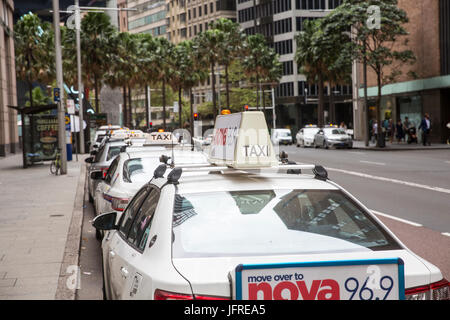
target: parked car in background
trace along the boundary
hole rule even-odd
[[[309,147],[313,146],[314,142],[314,138],[315,134],[319,131],[319,128],[315,125],[309,125],[299,130],[299,131],[296,136],[296,143],[297,147]]]
[[[271,137],[272,143],[277,144],[281,144],[290,145],[293,143],[293,139],[291,133],[291,131],[292,130],[283,128],[284,129],[272,129],[272,133]]]
[[[344,129],[332,126],[322,128],[315,134],[314,139],[314,147],[317,148],[322,147],[326,149],[332,147],[339,148],[337,147],[348,148],[353,148],[353,142],[351,136],[346,133]]]

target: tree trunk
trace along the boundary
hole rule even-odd
[[[180,86],[178,94],[179,114],[179,128],[181,129],[183,128],[182,123],[182,101],[181,99],[182,89]]]
[[[123,126],[127,126],[128,124],[127,104],[127,91],[126,86],[123,86],[123,107],[122,111],[123,121]]]
[[[146,127],[148,132],[150,119],[149,110],[149,103],[148,99],[149,91],[148,85],[145,85],[145,99],[146,117]]]
[[[336,114],[334,96],[333,89],[333,85],[331,82],[329,86],[330,91],[329,95],[330,99],[329,100],[330,118],[330,122],[334,124],[336,123]]]
[[[259,105],[260,107],[259,102],[259,75],[257,75],[256,78],[256,105],[258,111],[259,109]]]
[[[129,120],[129,127],[135,128],[135,125],[133,123],[133,118],[132,101],[132,91],[130,86],[128,86],[128,106],[129,106],[128,110],[129,114],[128,118]]]
[[[165,132],[166,130],[166,101],[165,84],[165,80],[163,80],[162,83],[162,94],[163,112],[163,128]]]
[[[225,65],[225,77],[226,95],[226,108],[229,109],[230,109],[230,102],[229,85],[229,78],[228,69],[228,65]]]
[[[323,127],[324,125],[324,84],[323,77],[320,73],[319,77],[318,86],[319,95],[318,108],[318,125],[319,127]]]
[[[381,109],[381,87],[382,83],[381,78],[381,72],[380,68],[378,68],[377,73],[377,82],[378,90],[376,107],[377,119],[377,135],[378,137],[377,142],[377,146],[380,147],[384,146],[384,144],[382,145],[379,144],[380,139],[382,139],[382,128]]]
[[[28,80],[29,91],[30,101],[30,106],[33,107],[33,103],[32,90],[33,89],[32,84],[31,76],[30,76]],[[31,75],[30,65],[30,58],[28,53],[27,58],[27,66],[30,73]]]
[[[217,103],[215,87],[216,87],[215,84],[216,84],[215,81],[216,81],[215,74],[214,61],[212,61],[211,66],[212,84],[212,90],[213,106],[215,114],[216,115],[218,114]]]
[[[98,94],[98,81],[96,75],[94,75],[94,79],[95,93],[95,105],[96,113],[99,113],[99,109]]]

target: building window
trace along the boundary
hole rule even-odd
[[[291,0],[275,0],[273,3],[273,13],[275,14],[291,10]]]
[[[325,10],[326,8],[326,1],[324,0],[296,0],[296,9],[301,10]],[[329,4],[330,2],[331,1],[340,1],[338,0],[329,0]]]
[[[292,75],[293,73],[293,61],[288,61],[286,62],[282,62],[283,75]]]
[[[193,17],[195,20],[196,16],[196,8],[193,8]]]
[[[316,17],[296,17],[296,31],[302,31],[303,29],[303,25],[305,21],[314,20],[318,18]]]
[[[210,14],[214,12],[214,3],[210,3]]]
[[[275,50],[279,55],[290,54],[293,52],[292,39],[288,40],[287,40],[276,42],[274,44],[274,48]]]
[[[286,97],[293,96],[294,94],[294,83],[292,82],[289,82],[285,83],[281,83],[276,89],[276,96],[279,97]]]
[[[285,33],[293,31],[292,30],[292,20],[291,18],[287,18],[282,20],[274,21],[274,34],[276,35]]]
[[[198,7],[198,16],[201,17],[202,15],[202,7],[200,7],[202,6]]]
[[[341,5],[342,4],[342,0],[328,0],[328,9],[334,9]]]
[[[201,24],[199,24],[199,32],[201,33],[203,30],[203,25]]]
[[[188,20],[191,20],[191,10],[188,10]]]
[[[207,10],[208,8],[207,4],[205,4],[204,7],[204,14],[207,15],[208,14]]]

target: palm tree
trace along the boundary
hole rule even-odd
[[[275,51],[267,46],[264,36],[260,34],[252,35],[247,37],[247,42],[245,50],[245,55],[242,62],[243,67],[246,74],[251,79],[255,81],[257,96],[257,109],[259,109],[259,98],[258,89],[261,89],[261,80],[268,79],[279,73],[281,65],[278,60],[278,56]]]
[[[324,125],[324,82],[328,67],[326,59],[326,52],[327,48],[323,47],[320,36],[321,36],[320,23],[317,19],[310,21],[305,21],[303,25],[303,30],[296,36],[297,48],[295,55],[295,59],[302,73],[305,74],[309,82],[318,84],[319,97],[318,108],[318,126],[320,127]]]
[[[225,72],[226,103],[227,108],[231,107],[230,106],[229,87],[229,68],[232,62],[236,59],[242,55],[243,46],[245,42],[245,34],[241,30],[239,24],[232,21],[224,18],[220,18],[212,23],[211,24],[211,28],[221,31],[224,35],[224,39],[219,45],[220,54],[218,63],[224,66]]]
[[[166,85],[170,80],[171,75],[172,71],[171,67],[171,62],[173,55],[174,45],[165,38],[156,38],[155,40],[156,48],[153,56],[150,65],[154,70],[156,75],[155,80],[156,80],[162,83],[162,93],[163,115],[163,127],[166,131]]]
[[[223,31],[216,29],[209,29],[197,35],[194,39],[194,43],[193,47],[197,54],[197,60],[202,61],[207,65],[211,67],[210,68],[212,79],[211,86],[213,101],[213,108],[216,115],[218,112],[216,94],[216,84],[215,69],[216,63],[220,62],[221,49],[221,45],[225,40],[225,35]]]
[[[123,91],[123,104],[124,122],[126,126],[131,126],[132,114],[130,99],[131,101],[131,89],[137,81],[138,76],[140,72],[137,60],[138,37],[139,36],[125,32],[117,34],[109,40],[114,49],[107,53],[107,59],[111,65],[109,71],[105,76],[105,83],[106,83],[113,88],[122,87]],[[127,99],[127,90],[128,92],[128,102]]]
[[[96,112],[99,112],[99,99],[98,99],[103,79],[111,66],[110,62],[107,58],[108,54],[113,46],[111,45],[111,41],[114,37],[116,31],[110,22],[109,16],[104,13],[94,13],[90,12],[84,16],[81,22],[80,42],[82,54],[82,62],[85,87],[94,87],[95,93],[95,106]]]
[[[30,98],[30,105],[33,106],[33,82],[38,81],[46,83],[50,82],[55,78],[53,34],[51,26],[48,22],[41,21],[37,15],[30,13],[21,17],[14,26],[15,54],[15,60],[16,70],[18,78],[28,83],[28,94]]]

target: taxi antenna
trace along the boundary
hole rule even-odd
[[[175,166],[174,148],[173,140],[173,136],[171,134],[171,139],[172,153],[172,157],[171,168],[174,168]]]

